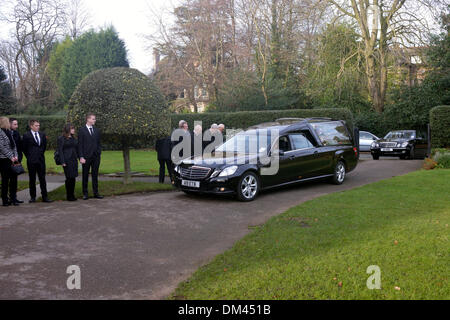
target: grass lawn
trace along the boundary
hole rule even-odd
[[[136,193],[144,192],[165,191],[172,191],[173,189],[172,185],[168,184],[164,184],[143,182],[134,182],[125,186],[121,181],[99,181],[99,191],[101,195],[106,196],[112,196]],[[53,200],[66,200],[66,193],[65,186],[63,186],[49,193],[49,198]],[[75,189],[75,195],[78,199],[83,197],[81,181],[77,181]],[[92,186],[90,181],[89,183],[89,191],[91,197],[92,195]]]
[[[177,299],[450,299],[449,277],[450,273],[449,229],[450,219],[450,170],[427,171],[423,170],[375,183],[355,189],[320,197],[290,209],[286,212],[271,219],[235,244],[233,248],[218,256],[209,264],[201,268],[187,281],[179,285],[172,298]],[[369,290],[366,284],[368,279],[367,268],[375,264],[381,268],[381,290]]]
[[[29,185],[29,182],[27,181],[20,181],[19,179],[18,184],[17,192],[27,189],[28,189]],[[1,190],[1,182],[0,184],[0,192]]]
[[[148,175],[157,176],[159,173],[159,164],[156,151],[152,150],[130,150],[131,171],[136,172],[140,172]],[[122,151],[102,151],[101,159],[101,163],[99,171],[100,174],[107,174],[120,172],[124,172],[123,158]],[[47,173],[63,173],[62,166],[56,166],[54,159],[54,151],[50,150],[45,153]],[[24,159],[23,163],[25,170],[27,170],[26,163],[26,159]],[[79,171],[81,174],[81,164],[79,167]],[[167,168],[166,170],[166,176],[167,174]]]

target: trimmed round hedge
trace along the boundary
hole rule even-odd
[[[122,145],[128,147],[137,146],[141,143],[153,138],[168,135],[170,131],[170,117],[165,99],[159,90],[147,76],[135,69],[118,67],[98,70],[87,75],[78,85],[70,100],[69,105],[68,121],[79,127],[85,124],[85,116],[89,113],[95,113],[97,120],[96,127],[100,128],[102,135],[102,141],[109,143]]]
[[[432,148],[446,148],[450,147],[450,106],[437,106],[430,111],[430,116],[431,136]]]

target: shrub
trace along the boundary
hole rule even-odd
[[[432,146],[435,148],[441,148],[450,147],[450,106],[440,106],[433,108],[430,112],[430,123],[432,132],[431,137]]]
[[[40,130],[46,134],[47,138],[47,149],[55,149],[57,144],[57,139],[62,133],[62,129],[66,122],[66,115],[45,116],[25,115],[18,115],[16,116],[10,116],[10,118],[17,118],[19,125],[19,131],[22,136],[29,129],[28,122],[32,119],[37,119],[40,123]]]
[[[177,128],[179,120],[183,120],[187,121],[191,130],[194,126],[194,121],[202,121],[203,129],[209,128],[214,123],[223,123],[228,129],[244,129],[256,124],[273,121],[279,118],[292,118],[327,117],[335,119],[345,120],[348,124],[350,129],[354,127],[353,114],[347,109],[340,108],[336,109],[299,109],[287,110],[265,111],[250,111],[227,113],[213,113],[191,114],[171,114],[171,124],[172,128]]]
[[[366,112],[364,113],[360,113],[354,115],[355,126],[361,131],[367,131],[381,138],[385,136],[388,132],[395,129],[390,127],[386,124],[384,114],[380,114],[376,112]]]
[[[437,167],[437,162],[434,160],[430,158],[426,158],[424,161],[423,168],[426,170],[432,170]]]
[[[146,75],[134,69],[118,67],[94,71],[80,82],[70,100],[68,118],[76,127],[85,124],[85,116],[91,112],[97,116],[97,124],[102,133],[102,141],[120,146],[124,154],[125,174],[125,183],[127,183],[130,174],[129,157],[129,148],[136,146],[137,142],[168,135],[170,131],[170,119],[167,104],[161,92]]]
[[[438,168],[449,169],[450,169],[450,152],[437,152],[434,157],[435,162],[436,160],[437,166]]]

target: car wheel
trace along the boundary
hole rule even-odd
[[[339,161],[336,165],[334,170],[334,174],[331,180],[332,183],[338,185],[342,184],[344,182],[346,174],[345,164],[341,161]]]
[[[240,201],[245,201],[245,202],[254,200],[255,199],[259,192],[260,186],[260,182],[258,177],[255,173],[248,171],[248,172],[244,173],[239,182],[237,188],[237,196]]]
[[[379,160],[379,156],[377,155],[373,155],[373,160]]]

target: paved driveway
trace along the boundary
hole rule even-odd
[[[187,196],[180,192],[132,195],[85,201],[80,200],[76,203],[60,202],[48,204],[40,203],[11,208],[0,207],[0,299],[160,299],[169,295],[180,281],[187,279],[198,267],[208,262],[216,255],[232,247],[235,242],[250,232],[248,227],[264,223],[269,218],[305,201],[325,194],[348,189],[413,171],[421,168],[422,160],[402,161],[395,159],[372,160],[364,155],[356,170],[348,175],[346,182],[341,187],[325,183],[311,183],[264,193],[255,202],[243,203],[225,198]],[[81,270],[81,290],[67,290],[66,282],[70,275],[65,272],[70,265],[78,265]]]

